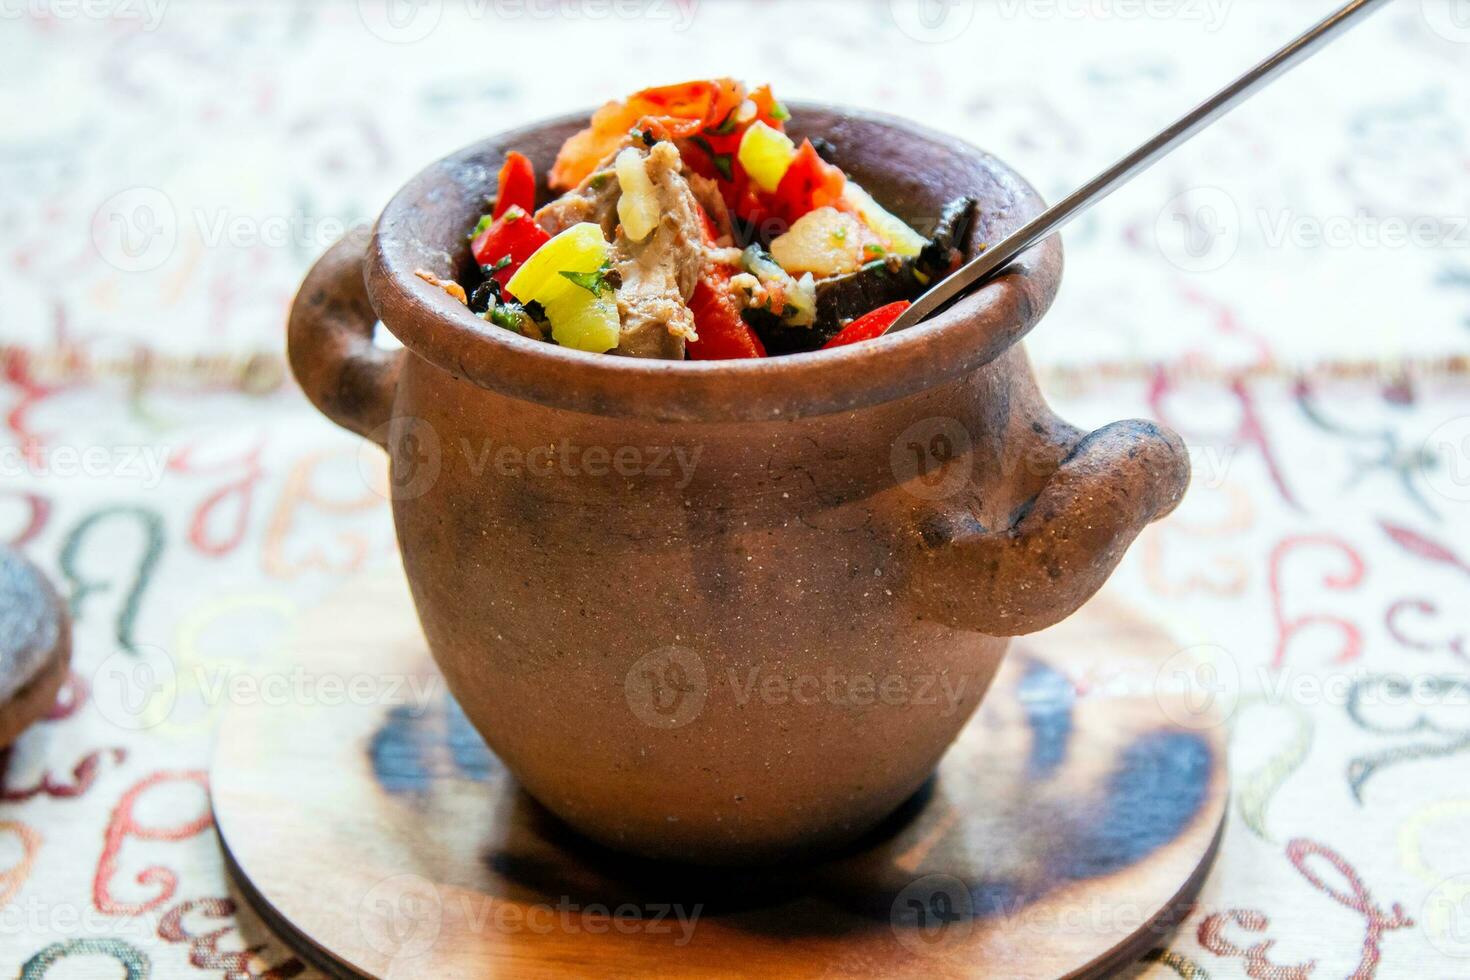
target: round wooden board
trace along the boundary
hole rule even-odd
[[[51,712],[70,666],[70,621],[67,613],[50,583],[40,571],[13,550],[0,545],[0,750],[14,742],[25,729]]]
[[[1223,729],[1160,692],[1160,668],[1178,649],[1162,631],[1104,596],[1060,627],[1016,643],[986,700],[924,791],[866,843],[821,864],[742,873],[684,869],[614,855],[576,837],[519,790],[449,698],[425,648],[402,576],[366,578],[302,619],[281,661],[264,669],[293,679],[288,685],[261,679],[259,698],[238,696],[224,719],[211,777],[216,823],[239,890],[303,957],[330,974],[351,977],[749,976],[1104,977],[1159,945],[1196,896],[1218,847],[1228,796]]]

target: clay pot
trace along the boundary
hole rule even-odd
[[[1058,287],[1063,259],[1056,241],[1030,251],[1010,273],[928,324],[881,340],[820,353],[744,362],[663,362],[582,353],[530,341],[485,323],[414,271],[454,277],[470,262],[466,239],[507,150],[525,151],[543,174],[582,117],[552,121],[481,142],[427,168],[392,199],[371,236],[352,236],[329,251],[306,277],[290,316],[290,361],[303,389],[328,418],[385,446],[392,460],[393,510],[405,569],[429,645],[460,705],[501,760],[539,802],[594,840],[643,855],[715,864],[765,861],[837,847],[869,831],[919,788],[981,700],[1009,640],[1063,620],[1101,586],[1141,527],[1174,507],[1188,483],[1188,460],[1178,437],[1149,422],[1121,422],[1089,435],[1057,419],[1043,403],[1019,341],[1045,313]],[[957,195],[979,195],[984,215],[971,246],[1000,237],[1042,208],[1037,194],[1005,164],[969,145],[893,118],[798,104],[792,132],[830,139],[846,172],[922,230]],[[378,319],[407,347],[390,353],[370,342]]]

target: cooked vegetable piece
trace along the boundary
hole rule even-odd
[[[706,266],[689,304],[694,316],[698,338],[687,343],[686,351],[689,358],[695,360],[726,360],[766,356],[766,351],[755,332],[742,318],[730,285],[734,270],[728,266],[713,264]]]
[[[788,232],[771,243],[770,254],[791,275],[810,273],[819,278],[851,272],[861,267],[868,256],[865,246],[877,239],[854,215],[828,207],[813,211],[799,219]]]
[[[660,208],[657,194],[644,163],[645,157],[635,148],[629,147],[620,152],[616,160],[615,167],[621,190],[617,211],[625,233],[633,242],[642,242],[657,228],[660,218]]]
[[[853,321],[830,340],[823,345],[823,349],[830,349],[876,338],[884,333],[912,304],[908,301],[900,301],[876,309]]]
[[[599,225],[581,222],[549,240],[529,258],[506,284],[510,293],[523,302],[537,302],[547,307],[559,297],[571,292],[587,293],[563,276],[563,272],[582,273],[596,273],[609,259],[609,248]]]
[[[756,186],[766,193],[775,193],[797,156],[796,145],[787,135],[757,120],[746,129],[739,148],[738,157],[740,163]]]
[[[810,272],[797,279],[788,273],[757,245],[751,245],[742,254],[742,267],[756,282],[752,295],[753,304],[773,312],[786,324],[792,326],[811,326],[816,320],[816,281]],[[763,290],[764,297],[758,295]]]
[[[810,212],[826,207],[845,207],[844,192],[847,181],[842,171],[822,160],[810,140],[805,140],[780,183],[767,207],[772,216],[793,223]]]
[[[508,154],[499,174],[497,199],[491,220],[499,220],[511,207],[518,207],[529,213],[535,211],[536,181],[534,169],[530,160],[522,154],[513,151]]]
[[[927,243],[926,239],[900,219],[882,207],[859,185],[849,179],[844,189],[844,200],[861,219],[882,239],[889,252],[902,256],[917,256]]]
[[[414,273],[420,279],[442,290],[453,298],[464,304],[468,305],[468,298],[462,285],[456,281],[441,279],[429,271],[417,268]]]
[[[931,279],[938,279],[950,274],[963,262],[971,231],[978,214],[978,201],[973,198],[960,198],[951,202],[942,210],[934,237],[923,249],[917,260],[917,266],[920,272]]]
[[[976,215],[976,202],[965,198],[946,207],[933,240],[927,240],[836,167],[835,146],[807,139],[798,147],[783,129],[789,114],[766,86],[752,91],[732,79],[712,79],[648,89],[598,110],[589,127],[566,141],[549,178],[553,189],[568,191],[531,216],[537,181],[529,159],[510,153],[501,172],[494,214],[485,216],[473,233],[472,251],[484,274],[468,303],[491,323],[578,349],[671,359],[752,357],[848,344],[879,335],[924,289],[962,263]]]
[[[594,114],[589,127],[570,138],[561,149],[550,175],[550,187],[564,191],[578,185],[623,143],[630,129],[650,130],[656,138],[686,139],[707,130],[717,130],[747,99],[745,86],[731,79],[721,78],[646,89],[623,101],[609,102]],[[750,97],[759,103],[754,92]]]
[[[584,289],[573,287],[569,292],[563,293],[544,303],[546,315],[551,324],[553,337],[560,346],[596,353],[604,353],[618,346],[620,334],[620,318],[616,301],[611,291],[596,295]]]
[[[505,213],[477,236],[471,246],[473,257],[489,277],[506,287],[525,262],[552,238],[534,222],[528,212],[517,205],[512,205]]]

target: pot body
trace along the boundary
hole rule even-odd
[[[841,844],[870,829],[918,788],[979,703],[1003,656],[1007,640],[945,625],[912,606],[908,588],[923,547],[922,529],[948,479],[955,496],[983,495],[985,459],[932,448],[934,436],[958,424],[982,445],[1001,446],[1003,434],[986,431],[995,377],[1026,366],[1009,356],[968,378],[898,401],[843,414],[778,422],[675,425],[602,418],[517,401],[454,378],[416,356],[405,363],[390,433],[395,518],[405,568],[432,651],[467,716],[532,795],[587,836],[641,854],[721,863],[758,860]],[[1029,488],[989,498],[1003,511]]]
[[[301,286],[288,325],[291,365],[306,394],[329,417],[389,451],[395,522],[406,572],[427,639],[455,697],[492,749],[537,800],[588,837],[641,855],[710,864],[766,862],[841,846],[871,830],[920,787],[981,700],[1012,637],[1056,624],[1099,589],[1141,527],[1174,507],[1188,482],[1188,461],[1178,437],[1147,422],[1119,422],[1089,435],[1055,418],[1040,396],[1018,339],[1042,317],[1058,287],[1062,260],[1055,240],[1031,250],[1006,274],[924,325],[892,337],[818,353],[723,364],[654,362],[562,350],[490,327],[415,273],[458,277],[470,262],[465,238],[507,149],[525,151],[543,172],[586,117],[551,121],[475,145],[428,168],[394,198],[371,236],[351,236],[323,256]],[[793,106],[807,133],[831,139],[844,169],[917,226],[960,194],[982,199],[970,250],[1001,237],[1041,210],[1036,192],[1001,162],[963,143],[899,120],[819,106]],[[379,319],[407,348],[389,353],[371,342]]]

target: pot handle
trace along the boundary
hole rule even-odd
[[[370,301],[364,277],[364,252],[371,239],[365,227],[349,231],[320,258],[306,276],[294,300],[288,322],[288,356],[292,371],[309,400],[333,422],[384,447],[402,360],[403,350],[387,351],[373,345],[373,336],[378,317]]]
[[[1148,523],[1168,515],[1182,498],[1190,480],[1190,462],[1184,445],[1176,433],[1149,421],[1133,420],[1114,423],[1088,435],[1051,417],[1051,423],[1028,427],[1037,438],[1030,451],[1031,459],[1055,459],[1056,465],[1037,494],[1017,511],[1007,528],[988,530],[971,515],[933,517],[920,526],[922,565],[915,570],[914,593],[924,613],[950,626],[998,636],[1020,636],[1053,626],[1073,613],[1102,587],[1131,543]]]

